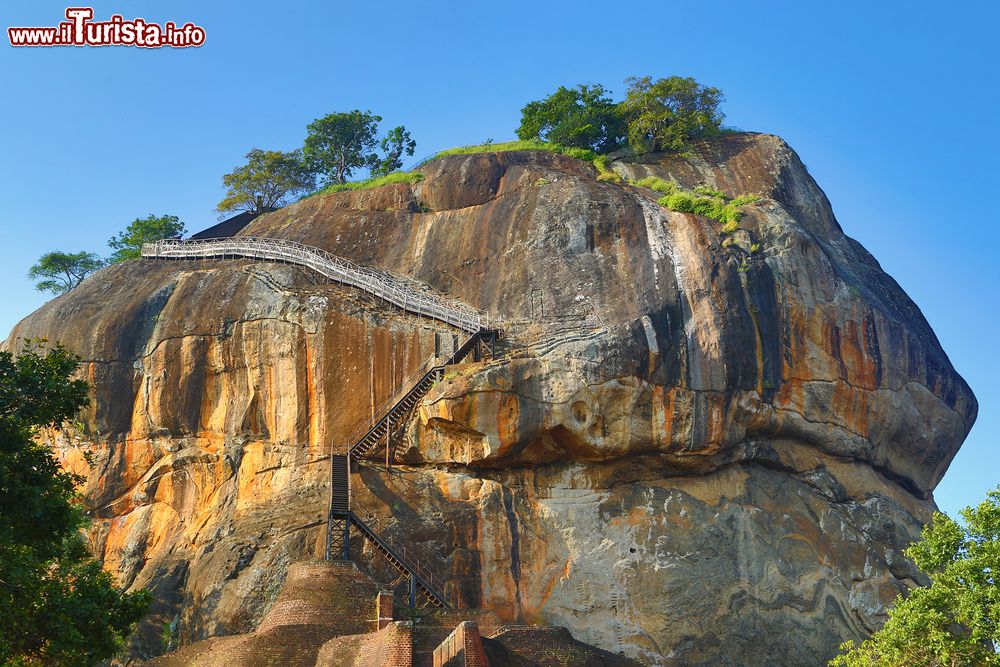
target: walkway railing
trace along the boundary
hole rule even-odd
[[[422,285],[409,278],[385,271],[362,266],[318,248],[288,240],[237,236],[220,239],[186,240],[168,239],[142,245],[141,255],[148,258],[179,258],[183,259],[240,257],[292,263],[309,268],[333,281],[358,288],[376,297],[389,302],[406,311],[450,324],[471,333],[486,329],[499,329],[498,321],[491,322],[489,314],[459,301],[424,292]]]

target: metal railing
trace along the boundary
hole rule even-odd
[[[394,567],[404,574],[415,578],[417,584],[431,597],[435,598],[447,606],[455,606],[454,597],[446,594],[446,582],[419,564],[419,557],[412,548],[408,551],[405,547],[394,547],[385,540],[377,529],[377,523],[374,527],[351,511],[350,519],[366,538],[373,542]]]
[[[372,409],[372,416],[358,425],[344,440],[349,444],[348,452],[352,453],[371,430],[390,413],[395,406],[406,398],[411,391],[422,382],[425,376],[440,365],[440,357],[433,355],[422,363],[420,367],[403,379],[400,384],[400,389]]]
[[[239,236],[220,239],[183,240],[169,239],[143,244],[141,252],[143,258],[216,258],[241,257],[291,263],[309,268],[333,281],[358,288],[376,297],[389,302],[406,311],[450,324],[470,333],[499,328],[497,318],[492,321],[488,313],[459,301],[428,293],[425,286],[409,278],[386,271],[365,267],[315,247],[288,240]]]
[[[429,356],[420,366],[401,381],[399,390],[373,408],[372,416],[361,423],[347,436],[348,454],[353,457],[364,446],[369,434],[384,420],[391,419],[398,406],[413,392],[419,388],[432,374],[443,373],[445,367],[457,363],[463,359],[483,337],[483,333],[475,333],[459,347],[453,351],[450,357]],[[393,424],[386,424],[388,430]],[[370,447],[364,447],[366,451]]]

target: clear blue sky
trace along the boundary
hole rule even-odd
[[[393,124],[405,123],[418,143],[415,159],[449,146],[512,138],[521,106],[563,84],[601,82],[619,94],[628,75],[689,75],[725,90],[727,122],[743,129],[778,133],[794,147],[830,197],[845,231],[863,243],[921,307],[955,365],[974,388],[981,405],[979,421],[935,495],[942,509],[953,513],[1000,483],[1000,434],[997,339],[1000,322],[1000,228],[994,199],[1000,182],[1000,67],[995,32],[1000,19],[997,3],[743,2],[405,2],[257,2],[170,0],[93,2],[98,20],[117,13],[154,21],[195,22],[208,30],[205,47],[185,50],[113,48],[12,49],[4,32],[0,52],[0,284],[0,335],[44,301],[24,276],[34,259],[49,249],[107,251],[106,240],[138,215],[179,214],[192,232],[211,224],[222,192],[220,178],[253,146],[290,150],[300,145],[307,122],[332,111],[369,108]],[[55,25],[67,5],[47,0],[3,0],[2,25]]]

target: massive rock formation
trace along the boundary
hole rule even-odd
[[[356,508],[394,541],[411,545],[468,605],[490,607],[506,621],[564,624],[580,640],[657,665],[821,664],[843,639],[863,636],[878,624],[891,600],[920,577],[901,553],[934,508],[931,493],[972,425],[978,406],[917,308],[865,250],[841,231],[827,200],[790,147],[772,135],[725,136],[685,156],[663,155],[613,167],[631,179],[654,175],[735,194],[760,193],[727,246],[717,221],[663,209],[649,189],[598,181],[590,164],[539,151],[450,156],[424,164],[422,183],[314,197],[258,218],[242,234],[297,240],[406,275],[506,318],[508,339],[496,359],[454,367],[420,404],[395,451],[400,467],[363,466],[354,481]],[[322,554],[329,451],[434,350],[434,334],[448,328],[404,313],[292,266],[241,261],[139,260],[107,268],[21,322],[9,338],[45,336],[79,352],[96,398],[80,429],[51,433],[50,441],[68,467],[86,473],[94,549],[124,585],[151,587],[159,600],[135,650],[147,656],[161,651],[162,626],[170,624],[170,646],[255,628],[279,589],[289,562]]]

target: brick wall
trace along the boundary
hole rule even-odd
[[[379,591],[376,599],[377,619],[377,630],[381,630],[394,620],[393,599],[394,597],[392,591]]]
[[[393,621],[381,630],[373,634],[360,649],[356,663],[356,667],[412,667],[413,663],[412,630],[412,621]]]
[[[338,561],[314,561],[290,565],[282,591],[258,628],[258,632],[281,626],[298,625],[321,626],[328,629],[330,636],[357,634],[370,632],[376,629],[376,597],[378,588],[372,579],[360,571],[354,563]]]
[[[463,621],[453,631],[433,652],[433,667],[489,667],[485,654],[478,627],[474,622]]]
[[[498,631],[501,626],[500,618],[490,610],[464,609],[446,609],[426,608],[417,610],[414,621],[413,635],[414,657],[414,667],[430,667],[433,663],[433,652],[462,621],[470,621],[476,624],[482,637]]]

